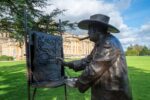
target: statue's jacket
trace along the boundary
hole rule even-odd
[[[99,96],[100,96],[101,91],[119,91],[127,96],[128,99],[126,100],[131,100],[131,93],[130,91],[128,77],[126,60],[124,52],[120,43],[118,39],[112,35],[110,34],[104,38],[104,39],[97,42],[94,47],[91,53],[87,57],[80,60],[68,62],[68,66],[76,71],[78,71],[83,70],[82,74],[79,77],[76,83],[76,85],[78,88],[80,92],[84,92],[91,87],[91,91],[92,93],[91,95],[93,99],[91,100],[101,100]]]

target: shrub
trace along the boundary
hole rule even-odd
[[[15,59],[11,56],[2,55],[1,57],[0,55],[0,61],[11,61]]]

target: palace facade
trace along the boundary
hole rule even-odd
[[[87,56],[91,51],[93,48],[93,43],[88,39],[80,41],[78,38],[81,38],[85,36],[83,35],[78,36],[76,35],[65,33],[63,35],[63,47],[65,58],[77,57],[75,58],[83,57]],[[8,38],[8,35],[6,34],[0,34],[0,56],[3,55],[12,56],[16,59],[14,60],[21,60],[25,59],[25,45],[24,45],[21,47],[19,47],[19,44],[13,39]]]

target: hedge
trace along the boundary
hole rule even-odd
[[[2,55],[1,57],[0,55],[0,61],[11,61],[15,59],[11,56]]]

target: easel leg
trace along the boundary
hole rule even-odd
[[[32,100],[34,100],[36,94],[37,88],[34,88],[33,95],[32,96]]]
[[[65,100],[67,100],[67,87],[68,86],[64,85],[64,89],[65,95]]]
[[[29,81],[27,86],[28,94],[28,100],[32,100],[30,98],[30,84]]]

